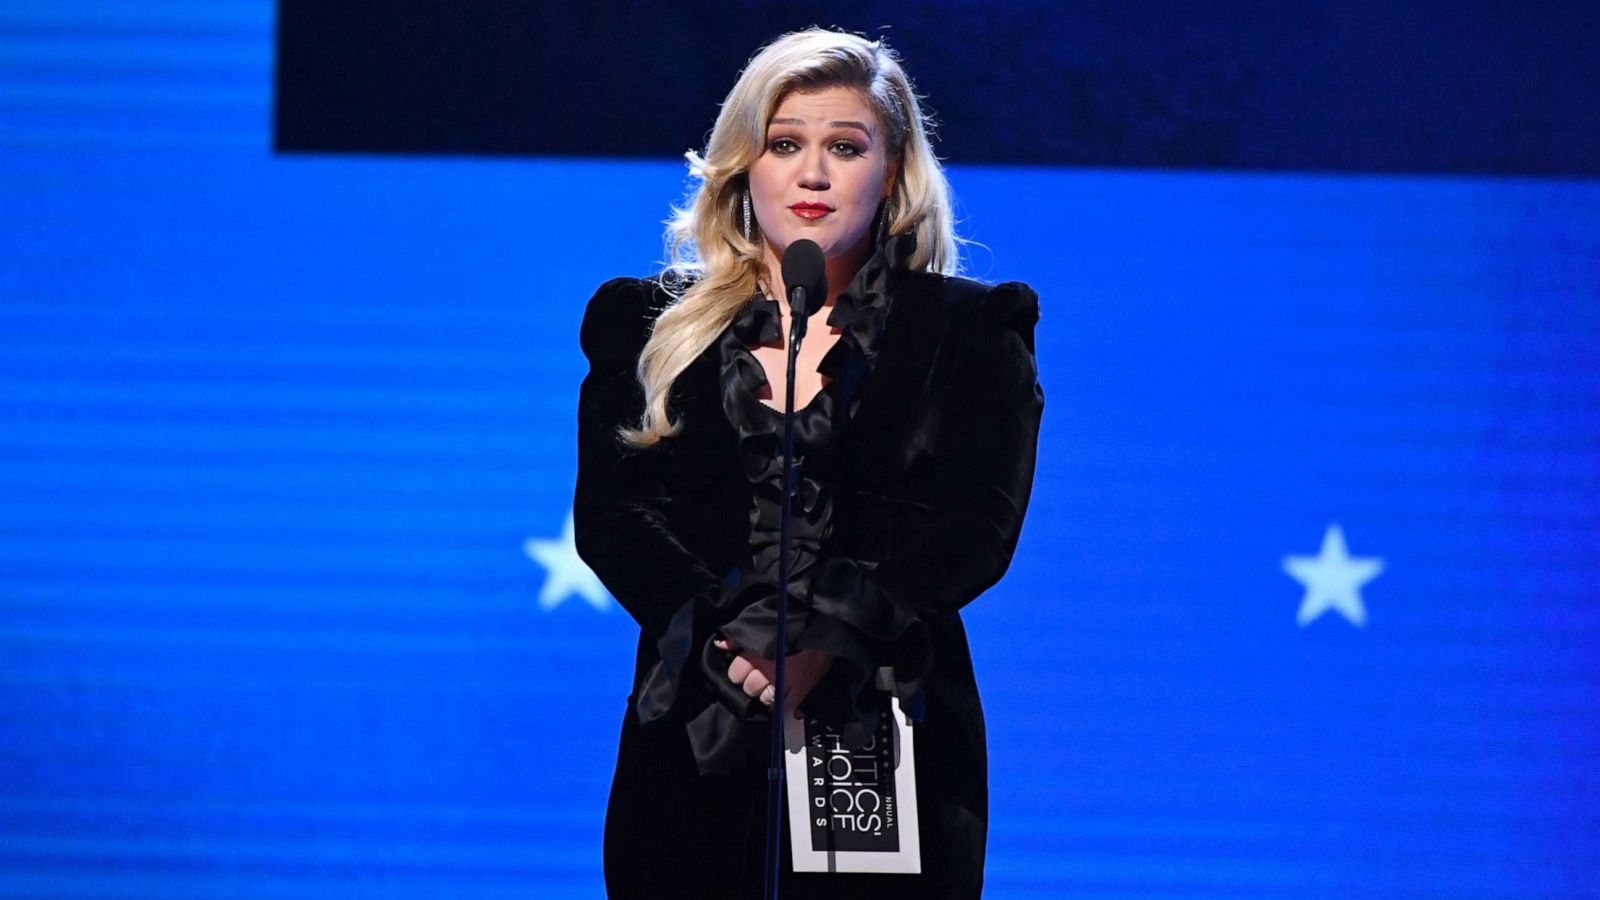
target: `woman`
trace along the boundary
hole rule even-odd
[[[813,29],[783,36],[753,57],[722,106],[704,156],[688,155],[701,186],[670,226],[674,263],[655,279],[612,279],[588,302],[580,337],[592,367],[581,388],[575,520],[579,553],[642,628],[607,817],[604,867],[611,897],[756,897],[763,879],[766,763],[773,692],[782,425],[789,315],[779,261],[789,243],[807,237],[823,247],[830,289],[796,361],[796,459],[785,712],[799,709],[854,733],[870,733],[882,711],[868,685],[878,666],[894,666],[894,692],[913,721],[923,871],[920,875],[793,874],[784,838],[784,897],[977,897],[981,890],[987,814],[986,761],[982,715],[959,609],[999,579],[1009,564],[1028,503],[1042,401],[1032,348],[1038,298],[1020,282],[991,287],[958,277],[949,193],[914,92],[891,50],[856,36]]]

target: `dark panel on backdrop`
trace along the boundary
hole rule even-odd
[[[940,152],[954,161],[1098,166],[1600,175],[1600,3],[1421,2],[1401,4],[1092,2],[936,3],[687,3],[538,4],[509,0],[391,0],[379,4],[280,0],[275,135],[278,151],[431,154],[669,156],[700,145],[739,69],[758,46],[785,30],[821,23],[885,37],[905,55],[908,69],[942,122]]]

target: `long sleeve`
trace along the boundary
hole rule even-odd
[[[909,631],[922,614],[955,612],[996,583],[1010,566],[1030,499],[1044,399],[1038,380],[1033,331],[1040,315],[1037,294],[1024,283],[1010,282],[994,287],[982,296],[953,361],[960,374],[943,415],[945,436],[939,443],[928,505],[904,504],[851,511],[869,525],[844,530],[826,548],[813,580],[814,606],[877,638],[891,640]],[[861,562],[849,536],[876,533],[890,550],[877,565]]]
[[[716,597],[722,581],[672,533],[665,515],[668,501],[661,472],[668,455],[662,447],[638,451],[619,442],[618,427],[637,424],[644,400],[635,374],[638,358],[658,309],[651,309],[652,286],[636,278],[617,278],[603,284],[588,303],[580,332],[580,343],[591,367],[580,388],[578,416],[578,467],[573,510],[577,552],[653,641],[662,635],[675,612],[689,600]]]
[[[984,297],[980,307],[978,335],[960,369],[968,375],[960,401],[952,406],[949,426],[960,430],[961,437],[950,444],[949,463],[941,466],[931,515],[914,518],[912,533],[904,535],[898,546],[922,550],[916,555],[903,554],[879,567],[886,584],[902,585],[914,601],[948,612],[960,609],[1001,579],[1011,563],[1031,496],[1044,395],[1038,379],[1033,333],[1040,314],[1037,294],[1025,284],[1012,282],[997,286]]]

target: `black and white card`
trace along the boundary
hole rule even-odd
[[[795,872],[917,873],[921,872],[912,728],[891,691],[893,670],[880,668],[875,684],[891,714],[880,717],[878,729],[865,747],[851,751],[836,731],[813,719],[787,718],[785,732],[785,767],[792,857]]]

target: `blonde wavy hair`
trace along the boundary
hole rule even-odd
[[[884,133],[890,161],[901,163],[889,203],[888,233],[916,232],[916,250],[908,265],[915,270],[955,274],[959,267],[949,185],[929,140],[930,126],[896,53],[883,43],[847,33],[815,28],[786,34],[759,50],[746,66],[721,107],[703,156],[691,150],[686,154],[691,176],[700,181],[686,206],[674,208],[665,233],[670,256],[664,281],[677,295],[660,315],[639,357],[637,375],[645,400],[639,427],[618,430],[623,442],[641,449],[678,434],[682,423],[669,419],[668,400],[672,383],[730,323],[764,280],[762,236],[753,226],[753,239],[743,237],[740,208],[749,168],[764,151],[768,123],[783,99],[791,92],[843,87],[859,90],[875,113]]]

